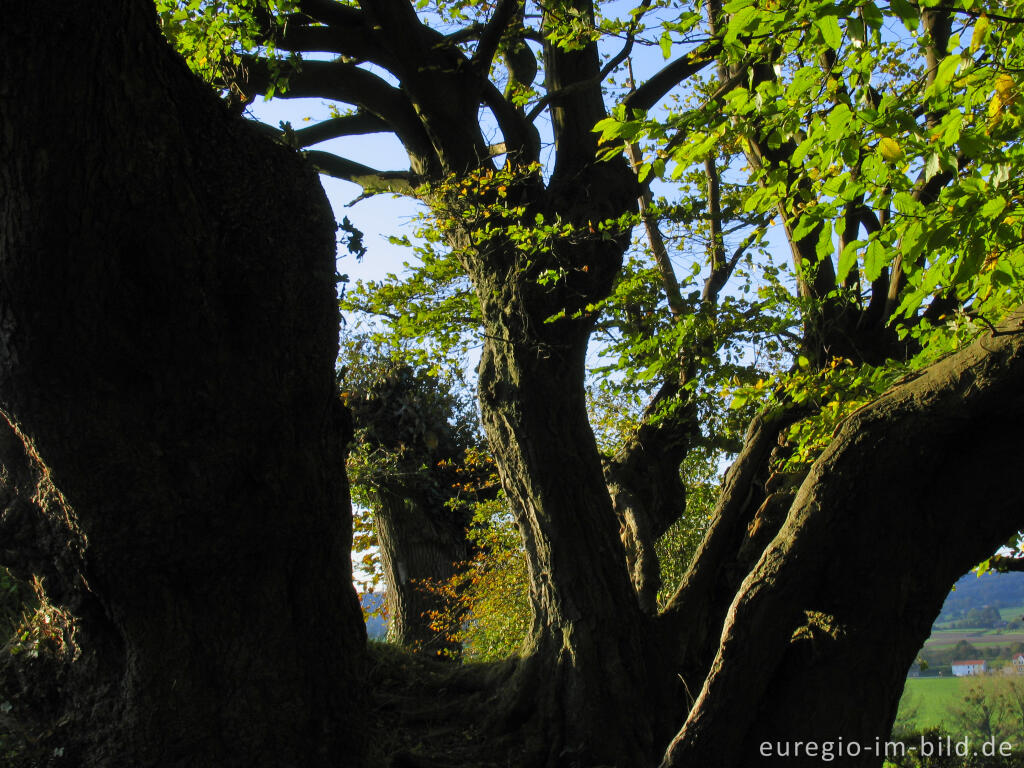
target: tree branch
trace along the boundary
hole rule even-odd
[[[275,41],[275,47],[281,50],[296,52],[325,52],[336,53],[356,60],[371,61],[385,67],[389,61],[382,49],[372,43],[368,28],[350,28],[335,26],[310,26],[297,24],[288,24],[283,35]]]
[[[483,102],[491,111],[505,140],[506,151],[517,156],[525,163],[536,161],[540,153],[540,137],[536,127],[511,104],[490,80],[485,78],[482,96]]]
[[[1001,470],[1019,451],[1019,434],[1024,421],[1024,316],[1018,313],[1003,326],[1001,336],[985,335],[971,346],[931,366],[849,417],[804,479],[781,530],[744,581],[731,606],[712,669],[684,725],[666,753],[662,768],[689,765],[746,766],[758,764],[757,745],[791,731],[794,722],[806,727],[806,733],[841,733],[851,741],[864,743],[887,734],[906,670],[927,634],[954,579],[1017,531],[1024,494],[1010,473]],[[859,694],[822,709],[813,679],[830,670],[820,690],[860,690]],[[870,671],[859,661],[885,657],[887,662]],[[875,596],[900,585],[892,600],[878,601]],[[864,701],[886,700],[871,713],[864,712]],[[745,690],[742,697],[722,695],[738,683]],[[979,500],[976,477],[985,477],[984,495]],[[964,451],[964,446],[985,444],[983,452]],[[777,712],[763,710],[765,700],[777,703]],[[937,477],[954,477],[954,482],[936,482]]]
[[[657,265],[671,314],[676,321],[680,320],[687,311],[681,295],[678,278],[675,273],[662,235],[657,220],[650,207],[653,199],[649,186],[644,184],[638,203],[648,240]],[[642,162],[638,146],[632,143],[626,142],[626,153],[634,173],[638,172]]]
[[[718,40],[711,40],[667,65],[640,86],[624,100],[627,115],[632,111],[646,111],[652,107],[674,87],[687,78],[697,73],[714,61],[722,49]]]
[[[400,139],[413,159],[415,172],[420,173],[429,165],[434,154],[431,143],[411,103],[403,92],[375,74],[347,62],[338,60],[329,62],[304,61],[301,70],[290,77],[287,90],[279,96],[285,98],[323,98],[351,104],[386,123]],[[255,57],[246,57],[250,92],[264,91],[272,80],[266,60]]]
[[[293,131],[292,137],[296,147],[306,147],[329,140],[346,136],[393,132],[392,128],[387,122],[372,114],[360,112],[352,115],[347,115],[322,121],[309,127]]]
[[[504,32],[516,16],[521,6],[521,0],[499,0],[490,19],[484,26],[476,49],[471,60],[474,67],[483,77],[487,77],[492,63]]]
[[[383,193],[391,193],[415,197],[415,176],[409,171],[380,171],[327,152],[311,150],[303,153],[317,171],[329,176],[358,184],[363,188],[362,197]]]
[[[718,292],[725,281],[719,276],[727,267],[722,227],[722,218],[720,176],[713,154],[709,154],[705,159],[705,174],[707,182],[710,232],[711,237],[710,252],[711,267],[709,277],[705,284],[703,300],[713,303],[717,303]]]

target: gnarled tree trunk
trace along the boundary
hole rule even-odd
[[[998,335],[988,334],[969,348],[931,367],[849,417],[800,487],[784,525],[740,587],[728,613],[716,657],[698,698],[665,758],[662,766],[758,766],[795,742],[838,745],[841,738],[848,748],[837,764],[875,767],[882,762],[876,747],[891,728],[907,670],[927,636],[952,583],[959,575],[994,551],[1020,528],[1024,489],[1003,467],[1020,461],[1020,433],[1024,425],[1024,316],[1017,314]],[[820,755],[776,759],[788,765],[818,765]]]
[[[350,516],[342,460],[350,429],[335,391],[333,367],[337,351],[333,218],[315,177],[290,151],[270,144],[225,110],[170,51],[157,32],[152,4],[143,0],[104,0],[86,4],[46,2],[5,6],[0,62],[7,74],[0,96],[0,410],[3,426],[3,558],[22,575],[41,573],[51,601],[78,617],[77,652],[59,672],[64,693],[46,700],[45,681],[36,678],[35,714],[53,715],[52,739],[70,766],[255,766],[359,764],[358,677],[365,635],[350,575]],[[13,697],[16,715],[34,702]]]

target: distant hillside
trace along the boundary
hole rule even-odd
[[[369,639],[376,640],[384,640],[387,634],[387,622],[382,616],[376,615],[365,616],[370,612],[379,610],[383,602],[383,593],[364,593],[360,598],[366,620],[366,628]]]
[[[936,623],[942,623],[962,619],[971,609],[981,609],[988,606],[998,609],[1007,608],[1024,607],[1024,573],[989,573],[979,577],[970,572],[957,581],[954,589],[946,599],[941,613]]]

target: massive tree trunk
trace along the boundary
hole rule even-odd
[[[50,600],[76,617],[76,651],[65,657],[57,696],[37,674],[34,692],[6,692],[18,715],[52,716],[50,736],[69,766],[255,766],[360,764],[358,672],[365,638],[350,575],[350,520],[342,454],[351,430],[335,391],[333,372],[337,346],[333,217],[314,176],[289,150],[271,145],[226,111],[171,53],[157,32],[152,5],[144,0],[105,0],[93,3],[7,4],[0,38],[5,79],[0,96],[0,409],[3,421],[3,559],[22,575],[41,574]]]
[[[527,730],[539,765],[629,764],[651,754],[655,741],[648,715],[651,709],[646,622],[639,608],[587,412],[583,385],[586,348],[595,314],[589,306],[609,293],[627,242],[625,232],[607,238],[590,232],[589,218],[602,219],[629,210],[635,199],[632,177],[624,162],[572,166],[570,184],[556,177],[545,191],[528,179],[516,193],[532,196],[525,217],[530,220],[539,209],[548,221],[556,220],[548,205],[575,228],[571,236],[551,241],[550,253],[538,256],[520,251],[502,238],[490,238],[484,247],[469,248],[470,236],[455,244],[471,254],[465,260],[481,304],[486,337],[479,369],[479,394],[483,421],[504,487],[516,511],[528,558],[534,616],[531,635],[512,689],[513,717],[530,721]],[[561,271],[559,278],[548,283],[542,276],[549,265]]]

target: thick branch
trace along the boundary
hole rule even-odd
[[[742,451],[728,471],[709,529],[680,585],[660,617],[661,629],[667,641],[678,643],[681,633],[687,633],[683,645],[690,660],[685,664],[688,685],[693,688],[699,683],[712,657],[710,647],[720,630],[728,603],[715,585],[726,575],[722,573],[724,565],[732,562],[746,531],[746,526],[763,499],[763,486],[768,477],[768,460],[780,432],[800,417],[801,413],[794,409],[787,411],[776,410],[764,412],[755,417],[748,428]]]
[[[721,44],[715,40],[707,42],[667,65],[640,86],[623,101],[628,114],[630,110],[645,111],[651,108],[673,88],[684,80],[699,72],[714,61],[721,51]]]
[[[720,182],[720,175],[713,155],[709,154],[705,159],[705,173],[707,182],[710,231],[710,254],[711,270],[710,275],[705,285],[704,300],[716,303],[720,286],[724,286],[725,280],[721,276],[728,268],[725,256],[725,248],[722,229],[722,216]]]
[[[364,196],[386,192],[411,196],[415,194],[414,175],[408,171],[380,171],[327,152],[313,150],[303,153],[317,171],[329,176],[358,184],[362,187]]]
[[[301,11],[320,23],[337,26],[356,27],[365,25],[365,17],[363,13],[351,6],[345,5],[334,0],[301,0],[299,4]]]
[[[550,98],[550,111],[556,151],[554,177],[567,180],[576,176],[581,168],[593,162],[597,148],[597,136],[593,131],[593,126],[606,115],[600,84],[601,67],[596,43],[589,42],[576,50],[566,50],[546,39],[544,46],[545,74],[545,86]],[[572,0],[563,4],[566,10],[571,10],[583,23],[594,25],[593,3],[588,0]],[[558,20],[550,10],[545,12],[544,27],[557,26]]]
[[[768,740],[837,735],[862,744],[888,735],[905,674],[955,578],[995,549],[1019,528],[1024,489],[1004,467],[1019,457],[1019,436],[1024,420],[1024,315],[1016,314],[995,337],[988,333],[968,348],[937,363],[849,417],[804,481],[782,529],[744,582],[732,606],[712,670],[684,726],[668,750],[663,765],[748,766],[761,764],[756,745]],[[832,693],[830,707],[820,707],[824,686]],[[984,477],[984,495],[978,499],[978,477]],[[745,695],[734,696],[739,684]]]
[[[318,61],[304,61],[300,72],[294,74],[289,78],[288,89],[279,95],[284,98],[324,98],[351,104],[387,123],[400,139],[414,160],[415,170],[420,173],[429,165],[433,152],[430,141],[425,132],[412,105],[403,92],[375,74],[343,61],[322,62]],[[249,77],[248,82],[250,92],[258,92],[265,89],[273,79],[266,61],[251,56],[246,62]]]
[[[365,25],[353,26],[332,25],[328,26],[310,26],[294,23],[287,26],[285,32],[274,43],[279,50],[302,52],[328,52],[340,54],[352,59],[377,63],[383,66],[387,64],[388,58],[382,49],[374,43],[369,30]]]
[[[333,139],[348,136],[392,132],[391,126],[385,121],[374,115],[366,113],[357,113],[323,121],[309,127],[293,131],[292,138],[296,147],[305,147]]]
[[[493,114],[504,139],[505,152],[516,157],[524,165],[538,160],[541,146],[539,134],[535,126],[521,114],[489,80],[485,80],[482,95],[483,101]]]
[[[489,73],[490,67],[499,46],[502,37],[509,25],[516,17],[521,5],[521,0],[499,0],[490,20],[486,23],[480,36],[478,45],[472,59],[473,66],[486,78]]]

